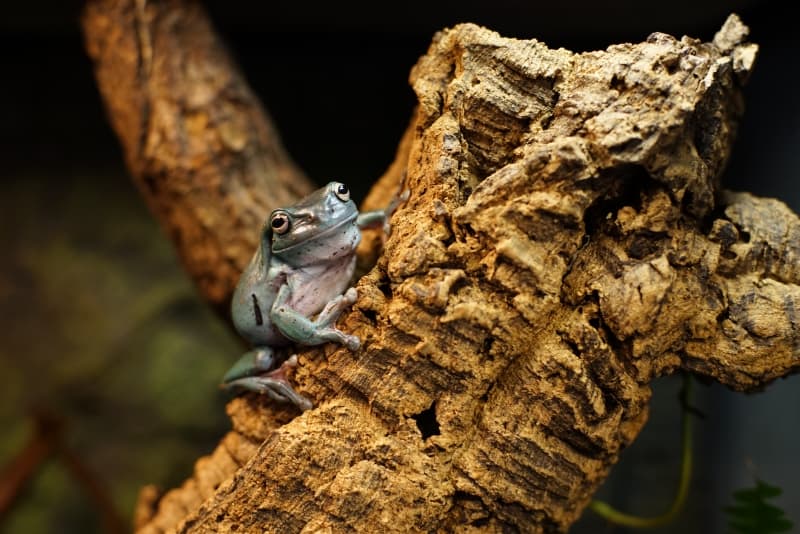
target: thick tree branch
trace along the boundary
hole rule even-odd
[[[303,350],[293,380],[317,408],[302,414],[251,395],[233,400],[227,408],[235,427],[211,456],[198,460],[194,477],[159,500],[147,492],[137,515],[141,532],[376,531],[449,531],[453,529],[542,532],[563,531],[578,517],[624,447],[635,438],[646,419],[652,379],[683,367],[741,390],[755,389],[800,367],[800,220],[780,202],[719,191],[719,178],[728,158],[742,107],[740,87],[750,73],[757,47],[744,41],[748,30],[733,15],[711,43],[653,33],[646,41],[583,54],[549,49],[540,42],[508,39],[470,24],[439,33],[410,76],[420,104],[393,166],[370,201],[385,199],[405,170],[410,198],[393,217],[393,231],[375,268],[358,281],[359,299],[339,327],[360,336],[364,344],[357,354],[333,345]],[[157,54],[180,54],[181,41],[167,40]],[[201,159],[191,174],[206,172]]]
[[[97,80],[111,123],[121,141],[127,165],[145,199],[175,244],[185,268],[198,285],[201,295],[226,313],[230,295],[257,242],[258,230],[271,209],[289,204],[313,188],[287,156],[266,113],[234,65],[200,5],[192,1],[98,0],[88,3],[82,20],[87,50],[94,63]]]

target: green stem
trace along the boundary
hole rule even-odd
[[[597,500],[591,501],[589,508],[596,513],[610,522],[619,525],[634,528],[653,528],[665,525],[673,521],[683,507],[687,498],[691,476],[692,466],[692,427],[691,423],[692,415],[689,408],[689,400],[691,393],[691,378],[689,373],[684,373],[684,380],[682,390],[682,396],[684,407],[682,417],[682,444],[680,480],[676,494],[670,507],[666,512],[658,516],[648,517],[634,516],[617,510],[605,502]]]

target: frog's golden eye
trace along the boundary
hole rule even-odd
[[[273,231],[274,232],[279,235],[285,234],[290,228],[290,222],[289,218],[286,214],[282,212],[278,212],[273,215],[271,219],[270,225]]]
[[[341,201],[346,202],[350,199],[350,193],[349,188],[344,183],[339,183],[334,186],[334,191],[336,195]]]

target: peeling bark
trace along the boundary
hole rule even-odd
[[[212,455],[197,462],[194,477],[159,500],[146,493],[137,514],[140,533],[196,532],[485,531],[563,532],[577,519],[626,446],[634,440],[646,420],[651,380],[679,369],[689,370],[741,391],[754,390],[800,367],[800,220],[780,202],[721,190],[719,183],[742,111],[741,86],[752,68],[757,46],[746,42],[747,28],[732,15],[711,43],[654,33],[644,43],[611,45],[607,50],[577,54],[533,41],[513,40],[468,23],[439,33],[410,76],[420,104],[395,161],[367,201],[373,206],[384,204],[405,171],[410,197],[392,218],[393,231],[374,267],[358,281],[359,300],[338,326],[361,337],[363,346],[356,354],[334,345],[301,350],[293,382],[317,407],[302,414],[252,395],[234,399],[227,407],[234,427]],[[379,238],[365,239],[363,258],[375,252]],[[163,54],[179,53],[180,41],[166,41]],[[92,7],[86,17],[87,32],[103,32],[92,20]],[[194,161],[193,174],[204,172],[203,161]],[[129,153],[130,166],[146,165]]]

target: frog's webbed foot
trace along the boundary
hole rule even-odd
[[[244,354],[225,375],[221,387],[229,391],[235,392],[248,391],[264,394],[279,402],[290,402],[295,404],[302,412],[313,407],[312,403],[306,398],[294,391],[286,376],[286,369],[297,366],[297,357],[294,355],[282,363],[277,369],[273,369],[276,362],[276,355],[270,347],[261,347]]]
[[[353,352],[360,348],[360,340],[357,336],[346,334],[332,326],[344,310],[355,302],[357,298],[357,292],[355,288],[350,288],[343,294],[331,300],[323,309],[314,321],[306,317],[284,304],[285,300],[283,289],[279,295],[271,311],[270,318],[272,322],[285,336],[299,344],[311,346],[318,345],[328,342],[335,342],[343,345]]]

